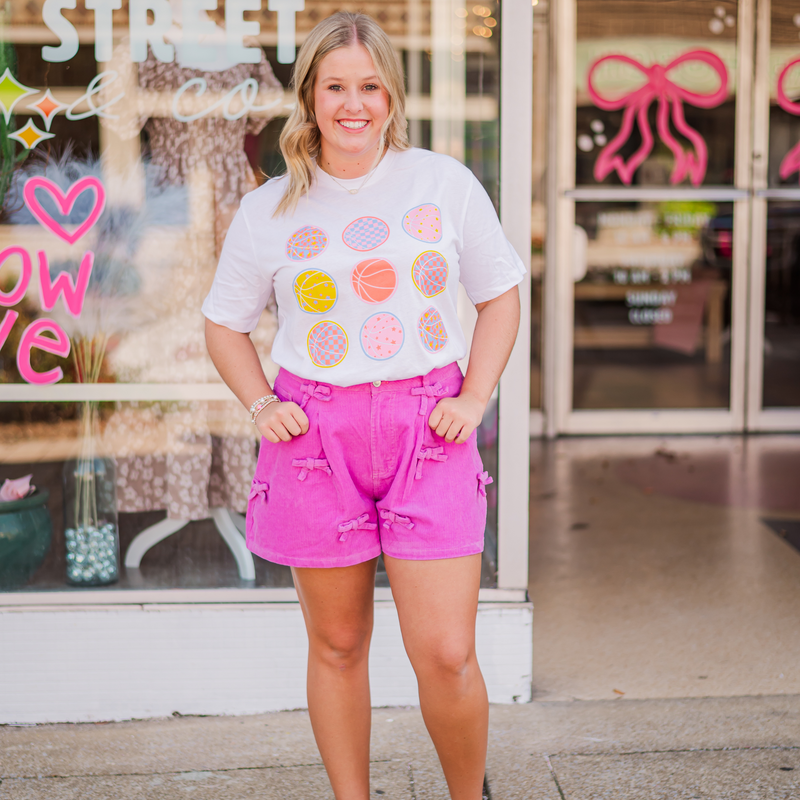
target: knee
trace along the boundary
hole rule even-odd
[[[354,627],[341,627],[316,634],[310,641],[311,648],[315,656],[326,666],[342,671],[351,669],[365,662],[368,658],[370,632],[369,628]]]
[[[445,680],[461,680],[467,676],[472,665],[475,661],[473,643],[456,639],[449,639],[445,637],[438,641],[429,643],[418,662],[422,670],[433,677]]]

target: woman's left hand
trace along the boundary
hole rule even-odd
[[[430,416],[428,423],[431,429],[438,435],[444,438],[446,442],[464,443],[481,422],[486,405],[480,400],[470,395],[463,394],[453,398],[445,398],[439,401]]]

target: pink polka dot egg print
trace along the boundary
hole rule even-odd
[[[403,345],[404,339],[404,331],[400,320],[392,314],[385,312],[380,312],[368,318],[362,327],[361,336],[361,342],[362,348],[368,357],[375,360],[385,360],[391,358],[399,352]]]
[[[420,338],[425,349],[431,352],[437,352],[443,349],[446,345],[448,341],[448,336],[440,313],[435,307],[431,306],[422,313],[419,319],[417,327]]]
[[[446,288],[449,269],[447,262],[443,255],[435,251],[426,251],[416,258],[412,268],[412,276],[414,283],[423,295],[430,298],[443,292]]]
[[[348,352],[348,341],[347,334],[341,326],[334,322],[326,320],[315,325],[308,334],[307,346],[310,357],[315,366],[323,368],[335,367],[342,362]]]
[[[376,248],[387,240],[390,232],[387,224],[378,218],[369,216],[360,218],[349,224],[343,233],[342,237],[345,244],[352,249],[358,251],[368,251]]]
[[[440,241],[442,237],[441,214],[440,210],[435,204],[423,204],[410,210],[403,216],[403,229],[413,238],[423,242],[435,243]]]
[[[303,226],[292,234],[286,245],[286,253],[288,258],[293,261],[303,261],[315,258],[325,250],[329,241],[326,233],[320,229],[313,226]]]

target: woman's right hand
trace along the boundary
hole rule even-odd
[[[272,402],[259,413],[256,419],[256,426],[261,434],[269,441],[273,443],[290,441],[293,437],[304,434],[308,431],[309,423],[307,415],[295,402]]]

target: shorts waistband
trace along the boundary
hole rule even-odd
[[[433,369],[427,374],[399,380],[385,380],[365,383],[344,387],[333,384],[305,379],[281,368],[275,381],[275,389],[290,394],[295,402],[299,402],[300,398],[315,397],[322,400],[328,400],[331,396],[342,393],[363,393],[406,392],[446,381],[462,380],[463,376],[457,363],[453,362],[443,367]]]

